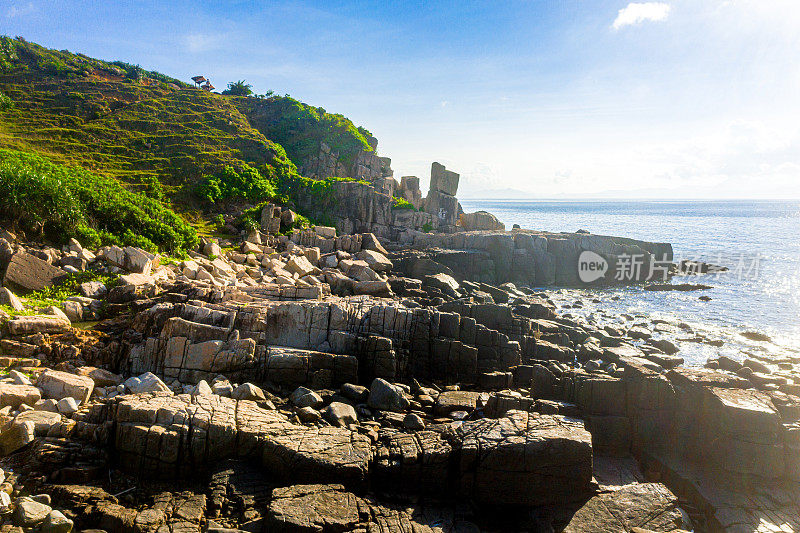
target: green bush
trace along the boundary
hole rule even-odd
[[[401,210],[412,210],[416,211],[416,208],[409,201],[404,198],[393,196],[392,201],[392,209]]]
[[[74,237],[92,247],[102,244],[121,244],[138,246],[152,251],[189,249],[197,246],[198,238],[196,232],[187,222],[169,208],[144,194],[126,190],[118,180],[94,174],[84,169],[56,164],[41,156],[13,150],[0,150],[0,218],[5,219],[13,225],[62,242]]]
[[[231,166],[226,166],[223,170],[212,176],[207,176],[200,181],[195,189],[195,193],[198,197],[211,203],[215,203],[221,200],[237,198],[256,202],[270,199],[274,197],[276,193],[275,188],[269,178],[265,177],[257,169],[245,164],[238,170]],[[270,168],[270,172],[274,172],[274,168]]]
[[[0,111],[4,111],[13,108],[13,101],[7,96],[1,92],[0,93]]]
[[[252,85],[248,84],[243,80],[228,83],[227,89],[221,93],[225,95],[242,96],[249,96],[253,94]]]

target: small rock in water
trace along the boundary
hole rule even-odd
[[[771,338],[765,334],[759,332],[749,331],[740,333],[740,335],[750,340],[760,342],[772,342]]]

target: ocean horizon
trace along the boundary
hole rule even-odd
[[[676,261],[684,259],[706,262],[728,267],[729,272],[718,275],[675,276],[674,283],[690,282],[711,285],[706,291],[655,293],[643,290],[641,286],[589,290],[561,289],[554,292],[554,300],[570,314],[598,319],[607,314],[611,323],[625,315],[636,318],[653,318],[677,324],[689,323],[694,331],[713,339],[723,339],[722,347],[691,341],[681,343],[681,352],[688,364],[701,365],[709,358],[722,354],[741,359],[749,354],[764,352],[772,356],[800,352],[800,200],[611,200],[607,199],[571,200],[466,199],[461,202],[465,212],[484,210],[493,213],[510,230],[515,223],[526,229],[554,232],[588,231],[592,233],[672,243]],[[754,342],[741,335],[750,331],[765,333],[773,340],[769,343]],[[582,307],[571,306],[579,298]],[[601,304],[591,303],[600,295]]]

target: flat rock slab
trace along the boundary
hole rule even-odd
[[[0,383],[0,407],[11,406],[14,410],[22,404],[32,406],[41,399],[41,392],[38,388],[31,385],[20,385],[8,383]]]
[[[464,391],[444,391],[438,397],[434,409],[435,416],[445,416],[455,411],[461,411],[472,412],[476,407],[481,394],[480,392]]]
[[[54,315],[34,315],[30,316],[20,316],[6,322],[10,335],[28,335],[40,333],[53,334],[59,334],[67,332],[71,329],[71,323],[68,318]]]
[[[433,507],[416,504],[387,504],[368,497],[359,497],[349,492],[340,484],[316,485],[298,485],[274,489],[267,513],[267,530],[273,532],[336,533],[347,531],[359,531],[379,533],[447,533],[480,531],[476,525],[461,518],[453,509],[446,507]]]
[[[61,371],[51,370],[49,369],[41,374],[37,382],[37,386],[41,389],[45,398],[50,398],[58,400],[68,397],[74,398],[79,404],[84,403],[89,399],[94,388],[94,381],[89,377]]]
[[[576,512],[563,533],[582,533],[586,532],[607,533],[629,532],[635,527],[656,532],[667,532],[679,530],[683,527],[682,514],[678,508],[677,498],[663,485],[658,483],[631,484],[615,491],[600,494],[592,498]]]
[[[178,395],[173,397],[166,392],[123,397],[116,406],[116,447],[126,468],[170,477],[229,458],[238,457],[261,458],[266,471],[277,477],[298,482],[317,482],[335,479],[344,483],[359,483],[365,479],[372,453],[370,438],[346,429],[333,427],[311,428],[294,424],[277,411],[264,409],[252,401],[232,399],[215,395],[205,396]]]
[[[17,252],[12,257],[7,269],[2,284],[15,286],[30,290],[39,290],[51,286],[65,277],[67,272],[25,252]]]
[[[481,504],[516,505],[530,506],[562,503],[579,500],[589,494],[592,474],[592,453],[591,434],[585,429],[582,421],[558,415],[544,415],[510,410],[503,419],[484,419],[465,423],[455,430],[455,438],[461,445],[460,471],[462,492]]]

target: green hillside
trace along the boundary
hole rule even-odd
[[[19,169],[69,177],[87,170],[96,181],[108,178],[121,182],[128,191],[145,193],[149,199],[161,203],[166,211],[182,213],[197,222],[202,213],[218,212],[237,199],[225,191],[217,197],[203,188],[232,167],[245,176],[257,176],[259,186],[229,187],[228,191],[248,190],[242,197],[243,208],[266,199],[266,192],[286,192],[286,183],[308,183],[296,171],[304,159],[317,153],[324,142],[339,154],[343,163],[351,162],[359,150],[373,151],[374,140],[370,134],[341,115],[334,115],[287,97],[263,98],[216,95],[164,75],[122,62],[109,62],[66,51],[55,51],[18,38],[0,37],[0,150],[0,165],[6,160],[4,180],[14,175],[19,187]],[[182,248],[193,243],[193,237],[184,234],[183,219],[160,215],[153,219],[168,225],[175,235],[161,236],[153,234],[146,238],[159,247]],[[120,237],[118,222],[81,205],[80,225],[113,240],[109,235]],[[13,222],[43,231],[60,226],[58,222],[20,219]],[[33,165],[27,155],[44,157]],[[17,205],[15,209],[25,211],[25,205]],[[213,203],[225,199],[225,206]]]

